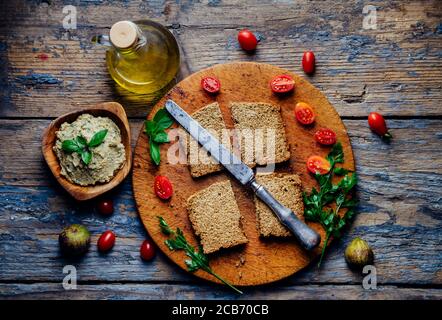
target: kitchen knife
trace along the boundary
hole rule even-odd
[[[165,106],[167,110],[178,123],[196,140],[209,152],[211,156],[221,164],[242,184],[251,188],[255,192],[256,196],[266,203],[284,225],[290,230],[305,249],[310,250],[314,248],[319,244],[321,239],[319,234],[308,226],[297,217],[292,210],[284,206],[272,196],[270,192],[263,186],[256,182],[253,170],[246,165],[236,156],[222,144],[209,132],[172,100],[167,100]]]

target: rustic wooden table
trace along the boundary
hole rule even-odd
[[[148,235],[140,224],[132,194],[130,178],[112,194],[116,211],[110,218],[103,218],[95,212],[93,203],[77,203],[61,189],[44,163],[40,148],[42,132],[53,118],[86,105],[106,101],[118,101],[124,105],[130,118],[134,142],[150,107],[145,98],[118,90],[108,75],[105,65],[105,48],[93,45],[90,40],[93,35],[107,33],[111,24],[119,20],[151,18],[166,25],[176,36],[183,49],[183,75],[211,65],[235,60],[271,63],[301,74],[300,60],[304,50],[314,49],[318,61],[316,74],[308,79],[326,94],[345,122],[354,148],[359,176],[359,214],[341,241],[333,244],[320,271],[314,265],[283,281],[270,285],[246,289],[241,299],[338,299],[442,298],[442,231],[441,227],[442,183],[442,1],[293,1],[289,0],[243,1],[236,0],[130,1],[89,0],[69,1],[47,0],[11,0],[0,3],[0,298],[181,299],[236,299],[236,295],[223,287],[199,280],[175,266],[160,252],[151,263],[143,263],[139,257],[139,244]],[[112,228],[118,237],[117,245],[109,255],[101,255],[92,249],[81,261],[74,262],[78,276],[78,289],[67,291],[62,288],[63,266],[73,263],[60,256],[57,242],[58,232],[69,223],[83,223],[93,232],[93,243],[102,231]],[[371,244],[376,254],[377,290],[365,290],[362,286],[362,276],[349,270],[343,258],[344,247],[355,236],[361,236]],[[395,139],[387,145],[369,131],[366,119],[369,111],[381,111],[386,117]],[[256,54],[248,55],[238,48],[236,33],[243,27],[253,29],[262,40]],[[63,28],[63,7],[71,3],[76,6],[78,29],[69,31]],[[377,10],[377,29],[363,29],[364,4],[373,4]]]

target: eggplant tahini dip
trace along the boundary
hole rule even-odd
[[[110,118],[104,117],[95,117],[89,114],[82,114],[73,123],[63,123],[60,128],[56,133],[57,139],[53,148],[60,162],[61,168],[61,174],[74,183],[83,186],[109,182],[123,165],[126,159],[124,146],[122,142],[120,131],[118,127]],[[82,162],[81,157],[78,153],[66,153],[62,148],[62,141],[74,139],[78,136],[83,136],[88,142],[96,132],[106,129],[109,130],[103,142],[98,146],[91,149],[92,155],[92,159],[88,166]]]

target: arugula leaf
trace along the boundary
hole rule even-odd
[[[104,130],[99,131],[93,135],[88,144],[87,140],[82,136],[78,136],[71,140],[66,140],[62,142],[62,147],[63,151],[70,153],[75,152],[79,154],[82,160],[85,165],[89,165],[92,159],[92,153],[90,148],[96,147],[101,144],[104,140],[107,134],[108,130],[104,128]]]
[[[151,139],[150,140],[150,155],[152,160],[153,160],[156,165],[159,165],[160,161],[160,152],[158,143],[157,143]]]
[[[190,245],[187,241],[181,229],[177,227],[176,231],[173,231],[166,222],[161,216],[156,216],[159,220],[160,228],[164,235],[172,236],[164,242],[171,251],[178,250],[184,250],[186,254],[190,259],[187,259],[184,261],[187,267],[190,272],[194,272],[201,269],[208,273],[212,275],[239,294],[243,293],[238,289],[215,273],[209,266],[209,261],[208,257],[204,254],[201,246],[200,245],[197,251],[192,245]]]
[[[156,124],[155,122],[150,120],[146,120],[145,123],[145,132],[147,135],[151,135],[155,132],[156,128]]]
[[[304,216],[306,220],[318,222],[322,225],[326,232],[326,236],[324,245],[318,265],[319,267],[323,259],[328,242],[331,236],[337,238],[341,236],[341,230],[354,215],[355,211],[354,209],[357,205],[357,201],[348,196],[357,183],[357,177],[356,173],[349,174],[349,170],[339,167],[335,167],[336,163],[344,163],[344,155],[341,143],[336,143],[326,158],[331,164],[331,170],[326,175],[315,174],[315,178],[319,186],[319,190],[312,188],[310,194],[303,192],[303,199],[305,207],[304,212]],[[336,184],[332,183],[334,174],[345,176]],[[347,210],[342,217],[340,210],[345,208]],[[331,206],[334,202],[336,206]]]
[[[82,149],[87,147],[87,140],[82,136],[78,136],[74,139],[75,141],[79,147],[80,148]]]
[[[153,119],[154,122],[156,123],[158,130],[163,130],[169,128],[173,123],[173,121],[169,114],[165,108],[161,108],[163,109],[158,110]]]
[[[62,150],[69,153],[76,152],[80,150],[82,148],[80,148],[75,140],[66,140],[62,142]]]
[[[144,131],[147,135],[149,139],[150,151],[151,159],[156,165],[160,165],[160,157],[159,144],[170,142],[167,134],[164,130],[170,127],[173,123],[173,121],[166,109],[162,108],[155,115],[152,120],[145,120],[145,126]]]
[[[172,234],[173,231],[171,230],[169,226],[163,218],[159,216],[157,216],[159,220],[160,223],[160,227],[163,234],[168,235]]]
[[[96,147],[101,144],[104,140],[108,132],[107,128],[103,130],[101,130],[94,134],[88,144],[88,147]]]
[[[86,150],[81,153],[81,158],[84,163],[84,164],[89,165],[90,161],[91,163],[92,157],[92,153],[88,150]]]
[[[334,169],[334,173],[338,175],[344,175],[350,172],[350,170],[345,169],[341,167],[335,167]]]
[[[333,168],[335,164],[336,163],[343,163],[344,161],[344,155],[342,146],[340,142],[337,142],[332,148],[332,149],[326,158],[330,163]]]

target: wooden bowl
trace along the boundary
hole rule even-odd
[[[53,121],[45,131],[43,135],[42,146],[42,151],[45,159],[50,169],[57,180],[65,190],[77,200],[81,201],[91,199],[100,195],[112,189],[118,185],[123,181],[130,171],[132,163],[131,140],[130,128],[124,108],[118,103],[114,102],[106,102],[84,109],[61,116]],[[120,130],[123,144],[125,148],[126,160],[123,166],[109,182],[103,184],[99,184],[91,186],[82,186],[72,183],[60,174],[61,168],[57,157],[53,149],[56,139],[56,131],[58,131],[62,123],[67,122],[71,123],[77,119],[80,115],[86,113],[96,116],[102,116],[107,117],[113,120]]]

